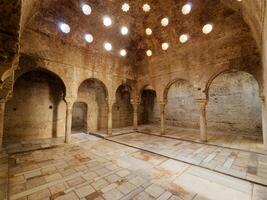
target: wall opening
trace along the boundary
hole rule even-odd
[[[129,86],[125,85],[120,85],[116,92],[116,101],[113,106],[112,112],[113,128],[118,128],[132,126],[133,122],[133,108],[131,104],[131,89]]]
[[[66,106],[63,100],[65,91],[64,83],[55,75],[49,72],[39,70],[41,71],[31,71],[22,75],[15,81],[12,99],[6,103],[4,130],[4,137],[10,141],[15,140],[15,141],[31,139],[47,138],[63,136],[65,135],[65,122]]]
[[[254,77],[250,74],[242,71],[235,72],[229,72],[221,74],[213,80],[209,88],[209,102],[207,106],[207,115],[208,129],[214,131],[231,133],[238,134],[253,135],[257,135],[261,134],[262,130],[261,111],[261,101],[259,97],[259,89],[258,84]]]
[[[81,84],[78,90],[78,97],[77,101],[80,102],[84,102],[87,106],[87,132],[91,132],[104,131],[107,129],[107,113],[108,109],[107,104],[107,91],[105,85],[100,81],[96,79],[88,79]]]
[[[82,132],[86,133],[87,131],[87,104],[83,102],[75,102],[73,106],[72,113],[72,133],[78,133]]]

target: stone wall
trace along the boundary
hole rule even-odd
[[[66,108],[65,103],[63,100],[64,92],[60,81],[54,77],[46,73],[33,71],[25,74],[18,78],[15,83],[13,97],[10,101],[7,102],[6,107],[4,129],[5,129],[4,134],[12,139],[25,139],[48,138],[62,136],[65,134],[65,120]]]
[[[156,97],[156,92],[152,90],[143,90],[141,98],[141,102],[138,110],[139,116],[139,124],[145,124],[158,123],[159,119],[159,109]]]
[[[87,104],[81,102],[77,102],[73,105],[72,116],[72,132],[77,132],[81,131],[83,132],[87,132]]]
[[[248,134],[250,135],[261,134],[262,130],[261,113],[261,101],[259,97],[259,88],[257,83],[254,77],[248,73],[242,72],[228,72],[220,75],[214,79],[210,87],[209,92],[209,101],[207,109],[208,130],[215,130],[225,132],[232,132],[240,134]]]
[[[120,86],[117,91],[116,94],[116,101],[113,106],[112,111],[113,128],[117,128],[124,127],[132,126],[133,122],[133,109],[131,103],[131,99],[130,92],[128,88],[124,86]]]

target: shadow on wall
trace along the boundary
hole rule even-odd
[[[102,131],[107,129],[107,113],[108,109],[107,104],[107,91],[105,85],[100,81],[96,79],[88,79],[81,84],[78,90],[78,102],[84,102],[87,106],[87,116],[86,114],[87,122],[87,131],[90,132]]]
[[[259,97],[259,87],[257,82],[251,74],[240,71],[236,72],[229,72],[221,74],[213,80],[210,86],[209,91],[209,102],[207,108],[207,120],[209,130],[220,131],[226,131],[231,133],[242,134],[257,135],[261,134],[262,130],[261,107],[261,101]]]
[[[200,115],[199,110],[196,104],[192,86],[190,85],[188,81],[179,79],[170,86],[167,92],[167,103],[165,109],[165,113],[166,125],[168,125],[186,128],[194,128],[198,129],[199,127],[199,119]]]
[[[152,124],[159,123],[160,120],[159,109],[156,96],[156,92],[153,90],[148,89],[144,89],[142,92],[141,97],[141,102],[138,113],[139,113],[139,124]]]
[[[65,87],[62,81],[55,75],[46,71],[37,70],[28,72],[20,76],[16,81],[14,86],[13,97],[6,105],[5,115],[4,132],[5,138],[19,140],[45,138],[64,136],[65,132],[65,122],[66,106],[63,100],[65,91]]]
[[[87,127],[87,112],[88,114],[87,108],[87,104],[83,102],[75,102],[73,106],[72,113],[72,133],[83,132],[85,132],[86,133],[88,128]]]
[[[130,92],[131,94],[131,89],[129,86],[125,85],[120,85],[116,92],[116,101],[113,106],[112,110],[112,114],[113,128],[120,128],[125,127],[132,126],[133,122],[133,108],[131,104],[131,97]]]

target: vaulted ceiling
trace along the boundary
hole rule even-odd
[[[238,14],[246,20],[260,49],[261,29],[261,0],[244,0],[240,2],[236,0],[166,0],[162,1],[154,0],[133,0],[129,1],[117,0],[109,0],[105,1],[99,0],[28,0],[23,2],[21,25],[22,30],[26,28],[49,35],[51,37],[59,38],[73,45],[97,52],[105,52],[103,45],[106,41],[110,42],[113,47],[111,54],[118,57],[120,49],[126,49],[128,53],[126,59],[131,63],[136,63],[147,58],[146,51],[150,49],[155,53],[162,51],[161,46],[164,41],[170,43],[170,49],[173,43],[179,44],[179,36],[184,33],[189,34],[190,38],[199,38],[203,37],[202,28],[206,23],[214,23],[215,30],[221,28],[216,26],[216,21],[220,20],[219,18],[226,18],[234,12],[240,13]],[[72,31],[68,34],[65,34],[60,31],[58,25],[61,21],[70,25]],[[183,5],[189,2],[193,5],[191,13],[187,15],[183,15],[181,11]],[[92,7],[92,13],[88,16],[84,15],[81,9],[81,5],[85,3]],[[85,42],[84,33],[90,33],[94,36],[94,41],[91,45]],[[104,16],[109,16],[113,22],[112,26],[108,27],[104,26],[102,20]],[[129,33],[124,37],[120,32],[121,25],[129,27]],[[161,24],[161,20],[164,16],[169,18],[169,25],[164,28]],[[127,12],[123,12],[121,8],[124,3],[128,3],[131,9]],[[145,3],[149,4],[152,9],[148,12],[143,12],[142,7]],[[145,34],[145,29],[149,27],[154,33],[150,36]]]

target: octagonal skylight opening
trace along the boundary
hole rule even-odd
[[[93,38],[92,34],[87,33],[87,34],[84,35],[84,38],[87,43],[92,43],[93,42]]]
[[[110,17],[108,16],[104,16],[103,19],[103,24],[107,27],[111,26],[112,25],[112,21]]]
[[[153,33],[151,28],[146,28],[145,32],[147,36],[148,34],[149,36],[153,34],[151,33]]]
[[[71,30],[70,26],[68,24],[64,23],[59,23],[59,27],[62,32],[66,34],[68,34]]]
[[[163,43],[162,44],[162,50],[166,51],[166,49],[167,51],[169,47],[169,43],[165,42]]]
[[[124,3],[122,6],[122,8],[121,8],[123,12],[128,12],[130,9],[130,5],[128,3]]]
[[[142,8],[144,12],[149,12],[151,9],[150,5],[146,3],[145,3]]]
[[[169,22],[169,18],[168,17],[164,17],[161,21],[161,25],[165,27],[168,26]]]
[[[146,53],[146,54],[148,57],[152,56],[152,51],[151,50],[147,50]]]
[[[182,13],[185,15],[187,15],[191,12],[192,8],[192,4],[190,3],[185,4],[182,8]]]
[[[126,26],[122,26],[121,29],[121,34],[123,35],[127,35],[129,31],[127,27]]]
[[[127,55],[127,51],[125,49],[121,49],[120,51],[120,55],[123,57],[125,57]]]
[[[90,15],[92,11],[91,7],[87,4],[83,4],[82,6],[82,10],[85,15]]]
[[[187,34],[182,34],[181,36],[180,34],[179,41],[182,43],[186,43],[189,39],[189,35]]]
[[[104,45],[105,50],[107,51],[111,51],[112,49],[112,44],[108,42],[105,42]]]
[[[212,32],[213,28],[213,24],[209,23],[205,25],[204,25],[202,29],[202,31],[204,34],[208,34]]]

